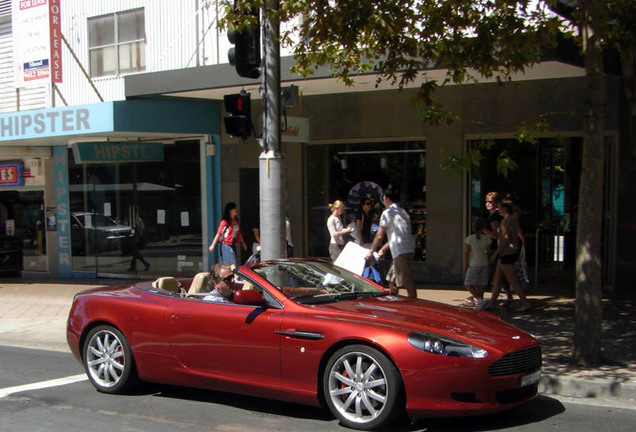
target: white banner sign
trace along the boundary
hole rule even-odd
[[[305,143],[309,141],[309,119],[305,118],[286,116],[281,116],[281,138],[282,142],[298,142]]]
[[[62,40],[60,18],[60,0],[13,0],[13,16],[14,55],[16,86],[22,87],[52,82],[57,83],[62,83]]]

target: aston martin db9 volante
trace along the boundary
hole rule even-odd
[[[230,302],[213,302],[206,300],[213,285],[207,272],[190,279],[161,278],[119,287],[101,287],[76,294],[68,320],[67,337],[72,352],[83,365],[92,384],[103,393],[123,393],[140,380],[203,388],[313,405],[324,405],[347,427],[366,430],[382,428],[405,414],[411,417],[444,417],[496,412],[527,402],[536,395],[542,362],[542,347],[535,338],[489,313],[392,295],[377,284],[321,260],[298,259],[270,261],[243,266],[234,271],[235,280],[243,284]]]

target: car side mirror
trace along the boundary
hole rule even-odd
[[[258,306],[262,306],[265,304],[265,300],[262,294],[256,290],[239,290],[234,292],[233,298],[233,302],[237,304],[245,305]]]

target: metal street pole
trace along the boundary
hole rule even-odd
[[[285,207],[284,160],[281,150],[280,117],[280,56],[279,23],[275,17],[270,16],[266,11],[277,11],[279,7],[279,0],[268,0],[264,2],[263,17],[263,46],[264,50],[263,79],[263,139],[262,143],[263,151],[259,157],[261,261],[286,257],[285,232]]]

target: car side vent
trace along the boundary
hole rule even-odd
[[[511,375],[533,371],[539,369],[542,364],[542,350],[541,346],[534,346],[506,354],[492,365],[488,369],[490,376],[500,376]]]

